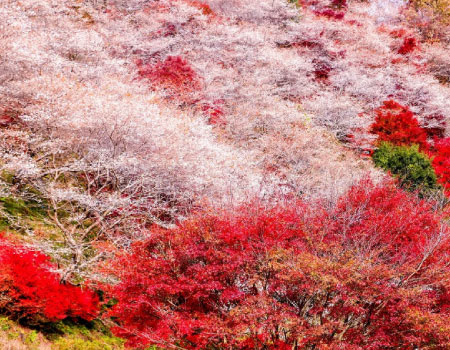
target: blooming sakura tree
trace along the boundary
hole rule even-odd
[[[75,5],[70,1],[46,0],[38,4],[24,1],[24,6],[12,3],[1,8],[2,16],[9,19],[1,38],[5,83],[1,100],[18,102],[25,95],[27,101],[20,101],[23,114],[33,117],[44,133],[50,125],[56,138],[74,141],[75,146],[101,144],[102,148],[90,147],[90,156],[97,158],[124,150],[124,134],[135,144],[121,155],[123,160],[137,159],[132,165],[119,162],[126,177],[134,177],[138,168],[142,168],[138,176],[150,178],[179,202],[189,202],[192,198],[213,197],[212,193],[237,193],[233,197],[245,197],[247,192],[275,192],[280,186],[315,197],[317,186],[332,197],[336,187],[330,182],[341,182],[339,193],[369,171],[376,175],[369,165],[335,146],[332,135],[367,153],[371,120],[357,117],[376,108],[381,102],[392,98],[409,107],[422,126],[428,116],[447,116],[450,111],[446,102],[450,93],[428,70],[427,44],[404,55],[398,52],[407,38],[416,38],[414,31],[402,28],[397,22],[380,24],[378,13],[371,13],[367,4],[339,1],[320,1],[297,7],[285,0],[266,0],[255,3],[236,0],[224,1],[83,1]],[[42,15],[36,21],[53,18],[26,34],[27,13],[32,10]],[[241,182],[240,188],[226,189],[223,179],[230,183]],[[317,13],[346,13],[342,19]],[[359,142],[347,142],[350,134]],[[142,147],[142,141],[151,143],[151,147]],[[171,133],[170,141],[161,135]]]
[[[429,204],[419,201],[389,184],[374,186],[369,182],[362,182],[342,197],[334,208],[328,210],[299,203],[268,209],[253,204],[234,213],[202,213],[173,230],[152,229],[145,240],[134,245],[131,252],[123,254],[106,267],[120,280],[109,292],[119,301],[109,313],[117,320],[116,334],[128,339],[131,346],[155,344],[165,347],[177,346],[187,349],[206,349],[212,347],[236,349],[330,349],[433,348],[445,350],[450,342],[448,323],[450,319],[449,306],[449,232],[440,214],[434,212]]]

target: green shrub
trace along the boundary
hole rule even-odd
[[[431,161],[427,155],[420,152],[418,145],[406,146],[395,146],[386,142],[380,144],[379,148],[373,153],[373,159],[376,165],[391,173],[398,178],[402,186],[407,189],[413,191],[418,190],[421,192],[437,188],[436,177]]]

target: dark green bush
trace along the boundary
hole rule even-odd
[[[436,175],[429,157],[425,154],[420,152],[418,145],[406,146],[396,146],[389,143],[385,142],[380,144],[379,148],[373,153],[373,159],[376,165],[391,173],[399,179],[401,185],[405,188],[412,191],[418,190],[423,192],[437,188],[436,179]]]

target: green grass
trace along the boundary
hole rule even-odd
[[[59,322],[52,325],[45,329],[38,330],[25,327],[20,325],[4,316],[0,316],[0,348],[7,346],[8,349],[35,350],[47,349],[56,350],[125,350],[124,345],[125,341],[112,335],[109,330],[101,322],[97,321],[90,322],[84,325],[78,324],[68,321]]]
[[[9,214],[13,216],[22,217],[28,217],[36,219],[41,219],[45,217],[47,212],[47,206],[43,203],[36,201],[31,200],[27,201],[22,199],[18,199],[11,197],[0,197],[0,203],[5,211]]]
[[[57,333],[48,334],[48,338],[53,340],[52,350],[120,350],[124,349],[124,340],[113,336],[107,328],[100,321],[94,321],[84,325],[76,324],[69,321],[63,321],[56,324],[56,329]]]
[[[99,336],[94,339],[86,339],[83,335],[75,334],[64,337],[61,337],[52,344],[52,350],[119,350],[124,349],[124,341],[118,338],[111,337],[105,336]]]

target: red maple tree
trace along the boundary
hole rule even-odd
[[[447,192],[450,190],[450,138],[444,138],[435,142],[434,149],[435,149],[432,164],[438,178],[438,182],[442,185]]]
[[[375,121],[371,126],[370,132],[378,135],[378,140],[390,142],[395,145],[405,145],[418,144],[422,150],[428,149],[427,134],[425,130],[420,126],[418,121],[408,107],[404,106],[393,100],[383,101],[383,105],[375,110],[376,116]]]
[[[121,280],[108,290],[119,302],[109,313],[119,322],[114,333],[128,339],[130,345],[137,346],[175,344],[187,349],[377,349],[415,349],[419,348],[448,349],[450,342],[450,286],[448,230],[442,223],[442,217],[433,211],[430,204],[420,201],[390,184],[374,185],[367,181],[353,188],[331,209],[299,203],[267,209],[256,204],[244,207],[233,213],[201,214],[172,230],[152,229],[145,240],[134,245],[130,253],[125,253],[108,265],[108,270]]]
[[[418,46],[417,40],[413,37],[405,37],[403,41],[401,46],[398,51],[399,54],[406,55],[414,51]]]
[[[146,64],[139,60],[137,62],[139,76],[143,78],[149,79],[152,84],[159,87],[171,90],[178,93],[181,93],[195,90],[200,88],[200,82],[196,73],[186,60],[179,56],[168,56],[166,59],[155,64]]]

